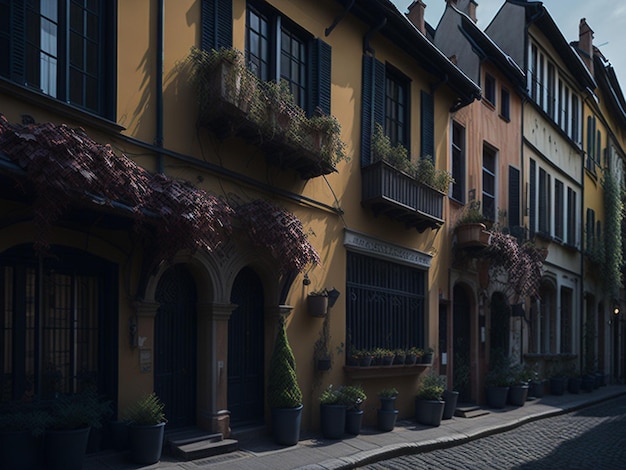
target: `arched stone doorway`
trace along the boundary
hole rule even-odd
[[[264,423],[264,308],[265,304],[263,287],[260,278],[252,268],[245,267],[238,274],[234,282],[231,297],[231,303],[237,305],[230,318],[228,329],[228,407],[231,417],[230,421],[233,426],[257,424]]]
[[[196,372],[197,342],[197,292],[194,280],[190,272],[181,264],[176,264],[165,271],[158,282],[155,298],[159,305],[155,319],[154,384],[154,391],[165,404],[165,412],[168,419],[168,429],[196,424],[196,387],[197,383]]]

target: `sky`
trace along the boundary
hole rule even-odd
[[[626,94],[626,2],[618,0],[543,0],[544,5],[568,42],[577,41],[580,18],[585,18],[588,24],[594,32],[594,45],[599,48],[602,53],[615,70],[623,92]],[[504,2],[504,0],[477,0],[477,12],[478,26],[483,30],[489,24]],[[426,21],[435,29],[443,13],[446,4],[446,0],[422,0],[427,6],[425,12]],[[400,12],[406,13],[413,0],[392,0]]]

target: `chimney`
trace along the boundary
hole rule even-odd
[[[414,0],[408,8],[408,12],[407,17],[420,32],[426,37],[425,16],[425,12],[426,4],[421,0]]]
[[[476,13],[477,7],[478,5],[476,1],[472,0],[470,0],[468,5],[467,8],[467,15],[472,19],[474,23],[477,23],[477,18]]]
[[[578,48],[582,59],[593,76],[594,71],[593,62],[593,32],[587,23],[585,18],[581,18],[579,25],[579,39]]]

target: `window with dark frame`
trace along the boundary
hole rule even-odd
[[[295,103],[303,109],[307,109],[307,45],[310,38],[294,24],[278,12],[270,8],[259,8],[253,2],[249,2],[247,9],[246,34],[246,62],[251,71],[262,81],[281,80],[286,82],[294,97]]]
[[[387,66],[385,81],[385,133],[389,138],[393,146],[400,144],[409,149],[408,108],[409,80],[398,72]]]
[[[500,113],[503,118],[508,121],[510,120],[510,95],[508,90],[502,87],[501,92]]]
[[[496,221],[496,169],[497,151],[490,146],[484,143],[483,148],[482,175],[482,214],[487,220]]]
[[[451,197],[458,202],[465,203],[465,162],[466,158],[465,151],[465,128],[453,120],[452,127],[452,156],[451,167],[453,180]]]
[[[550,236],[551,234],[550,226],[551,212],[550,210],[551,206],[551,200],[550,195],[551,191],[550,184],[551,176],[542,167],[539,170],[538,199],[539,208],[538,215],[538,232],[546,236]]]
[[[405,349],[413,346],[424,348],[425,330],[425,305],[426,271],[412,267],[353,252],[347,252],[346,336],[349,348],[370,350],[379,347],[389,349]]]
[[[556,239],[560,241],[564,240],[564,185],[562,181],[555,179],[555,193],[554,198],[555,202],[554,207],[555,212],[554,216],[555,224],[555,231],[554,235]]]
[[[578,215],[577,206],[577,195],[575,191],[570,187],[568,187],[567,211],[568,211],[566,222],[567,224],[567,238],[566,243],[572,247],[576,246],[577,242],[576,235],[577,237],[578,224],[577,219]]]
[[[49,0],[45,1],[14,1],[0,6],[3,16],[8,21],[0,21],[0,43],[4,44],[3,51],[7,51],[0,60],[0,75],[47,95],[110,119],[114,119],[115,99],[115,76],[114,69],[115,45],[113,13],[115,9],[113,3],[99,0]]]
[[[485,77],[485,98],[488,102],[494,106],[496,105],[496,78],[486,72]]]

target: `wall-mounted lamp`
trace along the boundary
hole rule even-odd
[[[304,286],[307,286],[311,284],[311,281],[308,276],[308,273],[305,273],[304,276],[303,281],[302,281]]]
[[[620,314],[620,310],[619,305],[617,305],[614,308],[613,313],[616,317],[617,316]]]

